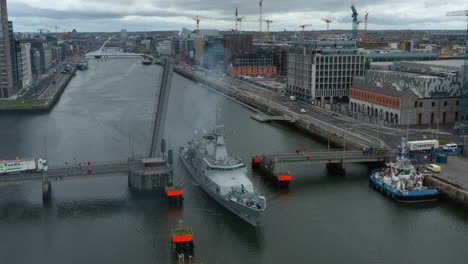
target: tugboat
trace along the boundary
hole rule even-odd
[[[197,183],[205,192],[220,204],[250,224],[254,226],[258,225],[258,218],[266,207],[266,198],[254,191],[254,186],[247,176],[247,172],[246,165],[238,158],[231,156],[227,153],[224,137],[221,131],[222,126],[216,126],[215,131],[189,141],[187,147],[180,147],[179,155],[186,168]]]
[[[402,138],[401,146],[399,146],[399,151],[396,162],[387,163],[385,168],[379,169],[372,171],[369,182],[370,186],[399,202],[413,203],[420,202],[428,202],[437,200],[439,197],[439,192],[434,188],[424,185],[424,176],[420,174],[419,169],[414,167],[411,163],[408,157],[407,144],[406,139]]]

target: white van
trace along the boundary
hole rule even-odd
[[[444,151],[451,152],[453,152],[457,150],[458,146],[458,145],[454,143],[451,143],[447,144],[443,147]]]
[[[290,96],[290,100],[295,101],[297,100],[295,96]]]

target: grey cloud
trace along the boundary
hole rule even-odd
[[[21,21],[31,18],[42,18],[59,22],[72,21],[88,25],[91,20],[96,26],[100,26],[99,21],[108,20],[114,20],[117,27],[123,23],[136,25],[142,22],[124,22],[118,21],[127,16],[158,17],[194,16],[199,15],[202,20],[207,19],[230,21],[234,17],[235,7],[239,8],[239,15],[248,17],[245,22],[254,21],[258,18],[259,5],[257,0],[235,0],[231,1],[215,0],[153,0],[146,3],[150,8],[144,8],[139,1],[123,0],[79,0],[82,6],[89,6],[98,2],[103,7],[86,10],[77,10],[71,9],[62,11],[56,10],[52,7],[35,7],[11,0],[7,3],[9,16],[17,18],[15,24],[21,24]],[[336,23],[351,23],[351,13],[350,6],[352,1],[346,0],[317,1],[303,0],[264,0],[264,17],[268,18],[272,14],[278,15],[299,12],[303,13],[320,11],[327,17],[332,19]],[[367,0],[355,1],[356,7],[360,15],[359,19],[364,20],[365,10],[370,12],[372,19],[370,25],[388,26],[396,28],[407,27],[412,24],[420,24],[425,22],[446,21],[442,9],[440,17],[430,19],[426,18],[407,18],[396,20],[390,15],[374,15],[379,11],[391,8],[398,9],[399,5],[407,2],[407,0],[387,0],[381,1]],[[431,7],[444,4],[437,0],[421,0],[414,3],[421,3],[425,7]],[[307,21],[287,21],[283,20],[275,25],[294,23],[296,24],[309,22]],[[178,23],[173,25],[172,29],[179,28],[184,25]],[[213,17],[203,15],[207,11],[212,13]],[[310,16],[311,20],[318,18]],[[417,14],[420,10],[414,9]],[[164,23],[167,27],[170,23]],[[304,19],[308,20],[307,15]]]

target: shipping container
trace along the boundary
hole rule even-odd
[[[408,144],[409,151],[422,151],[431,150],[432,147],[434,147],[434,149],[438,149],[439,147],[439,141],[437,140],[423,140],[421,141],[409,141]]]

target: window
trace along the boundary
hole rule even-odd
[[[459,104],[459,101],[456,101],[456,106],[460,105]]]
[[[414,106],[415,107],[417,107],[417,103],[419,102],[415,101]]]
[[[432,104],[432,107],[435,107],[435,102],[433,100]]]
[[[444,106],[447,106],[447,101],[444,101]]]
[[[419,107],[422,107],[423,105],[423,103],[421,102],[419,102]]]

